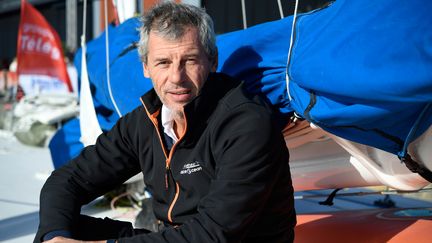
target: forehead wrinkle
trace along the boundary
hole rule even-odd
[[[171,41],[159,36],[155,36],[152,38],[150,38],[149,43],[151,47],[149,50],[149,57],[153,55],[153,59],[160,58],[164,58],[164,57],[179,53],[189,56],[194,55],[200,55],[200,49],[199,42],[195,39],[188,40],[187,42],[183,42],[180,40]],[[156,39],[163,39],[164,42],[163,45],[152,45],[152,42],[161,43]]]
[[[200,52],[199,48],[194,47],[194,46],[189,47],[188,45],[176,45],[178,46],[154,48],[152,53],[149,50],[149,57],[153,57],[154,58],[150,58],[155,60],[162,59],[166,59],[170,57],[180,55],[186,57],[195,56],[199,56]],[[175,50],[172,49],[177,49]]]

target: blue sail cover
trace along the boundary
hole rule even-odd
[[[292,17],[220,36],[218,40],[221,66],[219,70],[245,80],[252,92],[263,93],[283,113],[293,112],[331,133],[350,140],[375,147],[401,156],[405,155],[404,145],[417,137],[432,124],[432,28],[431,1],[383,1],[339,0],[326,8],[301,15],[296,19],[293,48],[288,67],[289,83],[289,98],[286,89],[285,71],[291,33]]]
[[[295,34],[295,42],[289,67],[291,101],[290,106],[297,112],[319,126],[333,134],[396,154],[400,152],[411,130],[412,140],[423,132],[432,124],[432,17],[431,13],[432,1],[337,1],[329,7],[320,11],[298,17]],[[307,114],[307,107],[312,102],[316,102]],[[420,122],[417,128],[413,127],[418,118]]]
[[[248,29],[229,33],[218,36],[217,43],[219,50],[219,70],[243,80],[250,92],[262,94],[284,117],[290,116],[293,112],[335,135],[403,156],[408,143],[425,131],[432,123],[432,13],[432,1],[399,1],[383,0],[377,1],[339,0],[325,8],[298,16],[295,23],[294,42],[288,67],[287,63],[293,16],[276,21],[255,26]],[[139,40],[137,28],[140,24],[136,19],[132,19],[119,26],[109,28],[110,51],[111,85],[114,98],[123,115],[139,105],[139,96],[151,88],[151,81],[143,77],[137,51],[132,45]],[[88,69],[99,121],[103,130],[109,129],[118,118],[109,96],[106,79],[105,58],[105,35],[88,43]],[[65,162],[55,163],[55,154],[69,143],[60,138],[51,142],[54,163],[58,165]],[[287,92],[287,71],[289,76],[289,92]],[[80,58],[76,58],[76,65],[80,67]],[[70,152],[71,156],[77,155],[78,151]]]

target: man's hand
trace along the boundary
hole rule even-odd
[[[76,240],[59,236],[58,237],[54,237],[53,239],[46,241],[42,242],[45,243],[106,243],[106,241],[84,241]]]

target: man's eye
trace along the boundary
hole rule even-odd
[[[188,58],[186,61],[187,64],[196,64],[197,63],[197,59],[193,58]]]
[[[158,62],[157,62],[155,66],[162,67],[166,67],[168,65],[168,61],[160,61]]]

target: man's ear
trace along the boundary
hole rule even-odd
[[[216,54],[211,67],[211,72],[216,72],[216,71],[218,67],[218,50],[216,50]]]
[[[145,63],[143,63],[143,71],[144,75],[146,78],[150,78],[150,76],[147,64]]]

